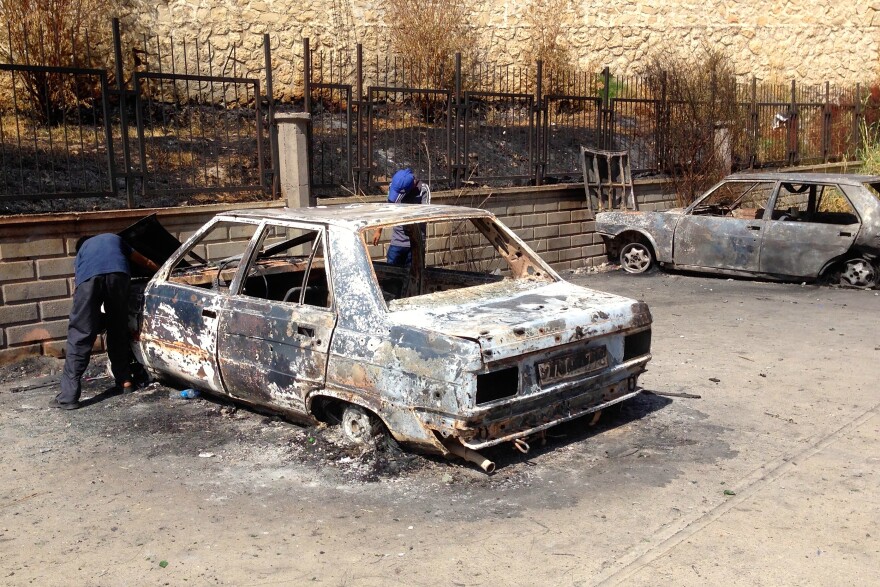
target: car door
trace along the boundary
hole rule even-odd
[[[329,348],[336,322],[336,317],[326,264],[324,227],[271,222],[263,226],[258,244],[247,264],[242,266],[232,288],[237,292],[223,301],[218,332],[218,361],[224,384],[230,395],[248,401],[305,413],[305,399],[312,390],[324,388]]]
[[[224,389],[217,363],[216,351],[218,320],[223,301],[228,295],[227,287],[257,225],[220,220],[207,225],[173,258],[169,270],[157,275],[144,293],[144,311],[139,343],[144,360],[150,368],[185,381],[198,388],[222,393]]]
[[[759,270],[760,253],[766,205],[775,187],[775,181],[734,180],[723,182],[688,208],[676,226],[673,237],[673,263],[677,265],[711,270],[716,269],[750,272]]]
[[[760,266],[763,273],[796,277],[815,277],[828,262],[846,253],[851,247],[861,227],[859,218],[844,192],[836,184],[803,182],[798,184],[783,182],[774,198],[771,216],[766,223]]]

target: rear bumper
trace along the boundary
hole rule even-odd
[[[547,392],[535,396],[519,398],[499,406],[484,409],[463,418],[441,418],[439,423],[435,413],[433,419],[435,429],[442,437],[455,437],[465,446],[472,449],[480,449],[534,434],[559,424],[603,409],[638,395],[641,391],[637,383],[638,376],[645,371],[650,355],[644,355],[589,379],[558,386]]]

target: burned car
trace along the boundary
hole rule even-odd
[[[735,275],[746,275],[785,280],[822,280],[849,286],[872,287],[877,285],[880,253],[880,176],[800,173],[743,173],[730,175],[686,208],[657,212],[614,211],[596,214],[596,228],[606,241],[610,255],[618,259],[625,270],[632,273],[643,273],[656,262],[667,267]]]
[[[628,399],[640,392],[637,381],[650,359],[651,316],[645,303],[568,284],[487,210],[435,205],[356,204],[300,209],[239,211],[220,214],[195,233],[138,292],[132,324],[136,357],[151,374],[184,382],[207,392],[302,419],[341,422],[346,434],[356,440],[384,426],[399,443],[431,452],[463,456],[490,470],[493,465],[472,451],[507,441],[516,441],[559,423]],[[412,261],[406,266],[389,265],[368,242],[374,229],[402,226],[411,239]]]

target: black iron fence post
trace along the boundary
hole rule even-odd
[[[723,124],[728,121],[723,121],[717,120],[716,115],[718,111],[716,105],[718,90],[717,72],[713,69],[710,74],[710,94],[708,108],[706,135],[708,138],[709,160],[717,163],[717,157],[719,148],[716,142],[716,128],[719,123]],[[731,169],[727,169],[728,174]]]
[[[799,129],[798,114],[798,108],[796,92],[796,82],[792,79],[791,84],[790,102],[787,122],[788,134],[788,143],[787,164],[792,165],[797,163],[799,155],[798,134]]]
[[[134,188],[132,180],[131,155],[128,133],[127,98],[128,93],[124,79],[120,27],[119,18],[112,18],[112,29],[114,48],[115,71],[119,101],[121,132],[121,139],[123,151],[123,164],[124,172],[121,176],[125,184],[127,202],[128,208],[134,208]],[[114,189],[116,189],[116,168],[111,169],[111,176],[113,177]]]
[[[610,149],[612,144],[612,117],[610,93],[610,68],[606,66],[602,72],[603,86],[601,99],[602,99],[601,105],[602,119],[600,127],[600,141],[603,149]]]
[[[270,166],[271,182],[270,187],[273,198],[278,197],[279,181],[279,173],[278,156],[279,154],[277,133],[275,132],[274,117],[274,98],[273,75],[271,56],[271,43],[269,33],[263,35],[264,57],[266,76],[267,122],[267,128],[269,129],[270,151]],[[260,184],[265,191],[267,187],[265,175],[261,173]],[[258,135],[258,143],[262,141],[262,136]],[[256,100],[259,101],[259,95]]]
[[[534,139],[531,144],[529,157],[533,164],[534,184],[541,185],[543,180],[543,173],[542,154],[544,150],[542,147],[542,136],[547,133],[542,133],[543,125],[542,111],[544,107],[543,90],[542,82],[543,74],[543,62],[539,58],[536,65],[537,74],[536,89],[536,96],[534,112]]]
[[[667,74],[664,70],[661,74],[660,85],[660,97],[658,107],[657,106],[655,145],[658,171],[666,168],[667,162],[667,151],[669,112],[669,108],[667,88]]]
[[[363,152],[362,137],[364,104],[363,95],[363,47],[361,43],[356,44],[356,57],[355,104],[357,109],[356,120],[356,127],[354,135],[355,151],[354,165],[352,166],[353,180],[353,185],[355,193],[359,194],[362,190]]]
[[[855,94],[853,120],[852,143],[857,151],[861,144],[860,127],[864,114],[862,110],[862,98],[860,84],[856,83]]]
[[[466,155],[462,153],[462,126],[464,122],[464,115],[462,101],[462,76],[461,53],[456,51],[455,58],[454,107],[454,146],[451,146],[452,171],[451,182],[453,188],[458,189],[462,186],[464,173],[463,165]]]
[[[312,67],[309,38],[303,38],[303,48],[304,62],[303,77],[304,99],[304,112],[312,116],[311,83]],[[312,124],[307,124],[307,172],[310,185],[314,183],[312,170],[313,152],[313,141]]]
[[[825,86],[825,94],[823,110],[822,127],[822,157],[823,163],[829,162],[831,142],[832,113],[830,99],[830,83],[826,81]]]
[[[751,82],[751,97],[749,117],[750,126],[748,135],[749,145],[749,168],[754,168],[757,164],[758,155],[759,125],[758,127],[759,118],[757,102],[757,78],[753,76]]]

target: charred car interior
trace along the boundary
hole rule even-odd
[[[212,394],[281,412],[295,419],[339,422],[350,439],[359,440],[384,428],[400,443],[425,451],[459,455],[490,471],[495,465],[474,451],[510,440],[525,446],[527,437],[556,424],[603,409],[640,393],[637,381],[650,359],[650,312],[644,303],[568,284],[489,212],[457,206],[361,204],[275,211],[244,210],[216,216],[172,254],[154,277],[133,288],[131,324],[136,357],[152,375],[181,381]],[[369,231],[402,226],[410,241],[412,260],[401,267],[387,263],[382,247],[368,247]]]

